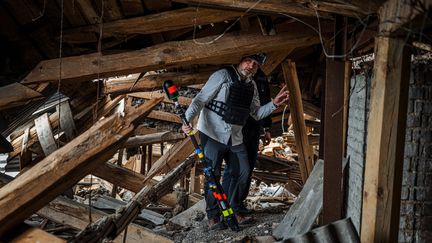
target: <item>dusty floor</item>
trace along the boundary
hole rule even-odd
[[[249,239],[253,241],[256,236],[268,236],[272,235],[272,229],[280,222],[281,222],[286,212],[286,209],[276,208],[268,208],[268,209],[255,212],[251,215],[257,220],[253,225],[242,226],[240,232],[235,232],[228,229],[216,231],[209,231],[206,218],[205,220],[195,222],[195,227],[188,230],[180,230],[169,237],[177,243],[202,242],[247,242]]]

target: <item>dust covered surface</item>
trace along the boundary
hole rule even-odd
[[[272,230],[282,221],[287,209],[277,208],[269,208],[267,209],[253,212],[251,215],[255,218],[256,222],[249,225],[241,226],[241,232],[235,232],[229,229],[221,230],[209,230],[207,223],[207,219],[197,222],[196,221],[193,228],[180,230],[169,237],[178,243],[183,242],[241,242],[254,241],[256,236],[272,236]]]

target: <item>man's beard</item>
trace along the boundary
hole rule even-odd
[[[248,71],[244,69],[239,68],[239,72],[243,77],[248,78],[252,77],[254,75],[253,73]]]

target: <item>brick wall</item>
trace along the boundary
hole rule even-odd
[[[348,187],[344,187],[347,189],[345,193],[345,213],[346,217],[351,217],[352,221],[358,232],[360,233],[362,200],[363,182],[366,143],[367,117],[369,108],[368,107],[368,96],[370,89],[370,79],[368,75],[360,74],[352,77],[350,84],[350,93],[348,121],[347,142],[347,158],[349,155],[350,161],[347,170],[347,181]]]
[[[421,64],[413,64],[410,82],[408,108],[405,150],[401,200],[399,242],[432,242],[432,63],[427,64],[423,63]]]

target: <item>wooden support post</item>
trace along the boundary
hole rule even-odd
[[[200,195],[201,189],[200,173],[198,171],[196,166],[191,169],[190,178],[190,182],[189,193],[199,193]]]
[[[286,49],[278,51],[270,52],[266,61],[262,66],[261,69],[265,74],[267,76],[268,76],[281,64],[294,49],[295,48],[286,48]]]
[[[372,82],[370,110],[368,122],[368,130],[365,169],[365,180],[363,198],[361,237],[361,242],[397,242],[399,227],[399,215],[404,151],[405,131],[407,111],[407,102],[410,67],[410,53],[405,46],[405,40],[386,37],[376,37],[376,52],[373,77]]]
[[[324,128],[326,136],[324,138],[324,174],[323,217],[323,224],[328,224],[342,218],[342,170],[343,148],[343,124],[344,92],[344,77],[345,63],[341,61],[336,61],[327,59],[327,70],[325,90],[325,115]]]
[[[121,117],[116,114],[100,121],[93,126],[87,131],[80,135],[63,147],[51,154],[31,168],[20,175],[19,180],[15,180],[9,183],[0,189],[0,226],[0,236],[21,222],[54,198],[75,184],[76,182],[110,158],[129,135],[133,133],[135,126],[135,122],[139,119],[147,115],[162,99],[156,99],[147,102],[141,106],[135,109],[125,117]]]
[[[57,147],[52,131],[50,123],[48,117],[47,113],[44,113],[43,115],[39,117],[34,120],[38,138],[45,156],[49,155],[57,149]]]
[[[297,75],[295,63],[294,63],[289,60],[282,63],[283,74],[288,90],[290,94],[289,100],[291,113],[293,120],[295,138],[299,156],[299,160],[300,170],[302,178],[303,183],[305,183],[307,179],[313,168],[313,153],[312,148],[309,144],[305,125],[304,114],[299,83]]]

